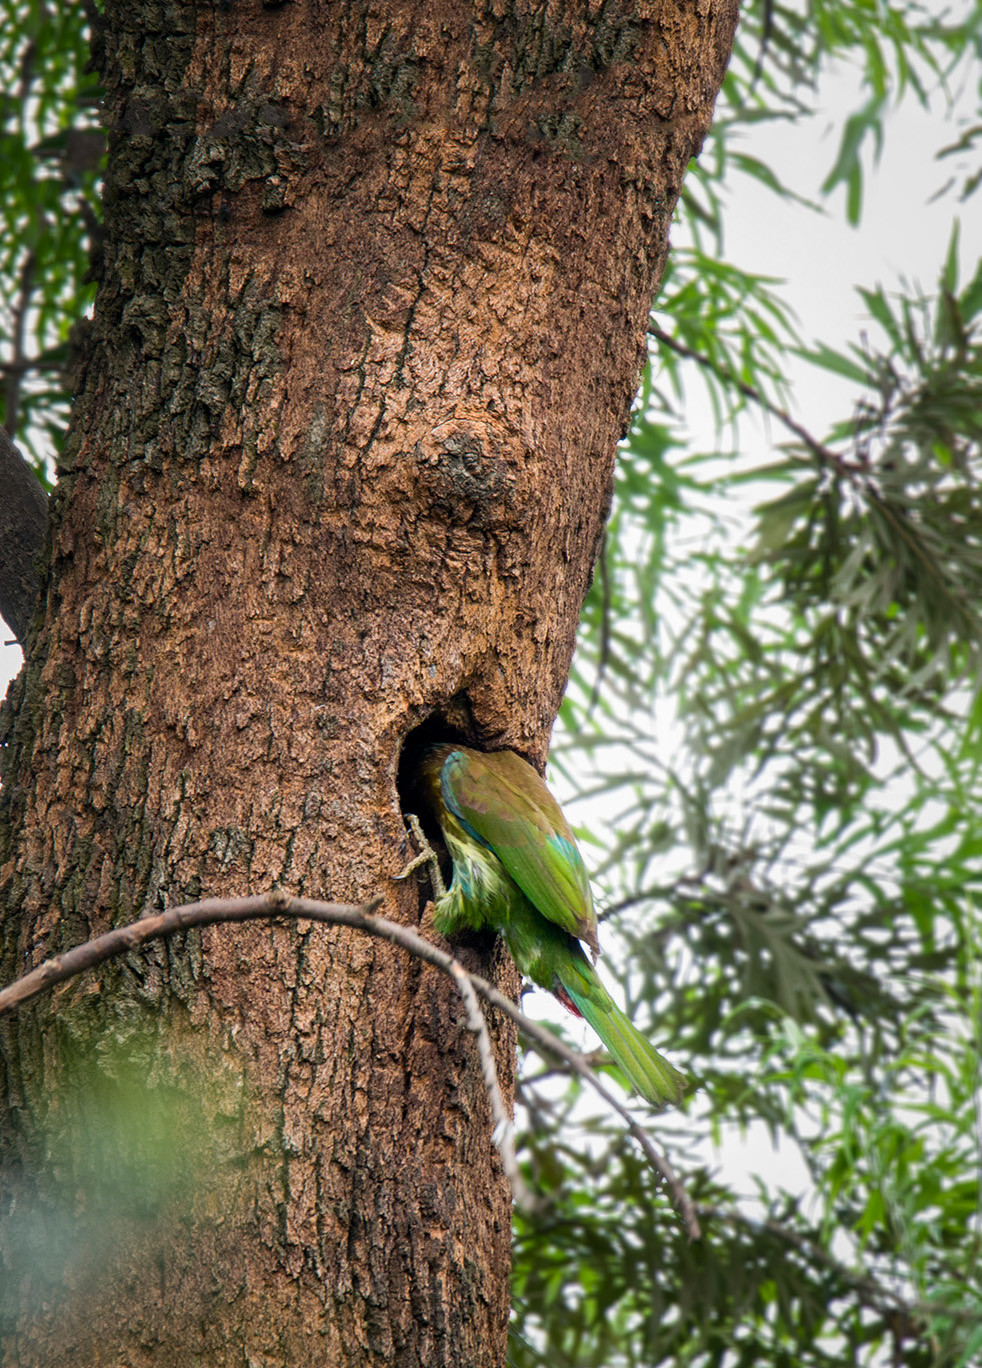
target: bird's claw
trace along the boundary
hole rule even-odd
[[[403,880],[424,865],[428,866],[430,879],[435,898],[439,899],[447,895],[438,857],[424,833],[418,818],[413,814],[407,814],[406,817],[419,852],[400,873],[390,876],[394,880]]]

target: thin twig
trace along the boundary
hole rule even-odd
[[[650,886],[637,892],[606,904],[598,914],[598,922],[605,922],[636,905],[650,901],[670,899],[679,895],[685,895],[695,899],[698,891],[705,885],[707,874],[704,872],[697,875],[683,875],[670,883]],[[709,895],[701,894],[705,902],[709,900]]]
[[[901,1313],[911,1322],[932,1317],[945,1318],[959,1324],[978,1324],[979,1308],[956,1307],[937,1300],[908,1300],[868,1274],[855,1272],[813,1239],[773,1219],[756,1220],[738,1211],[700,1205],[699,1212],[709,1222],[714,1220],[754,1232],[769,1234],[794,1248],[807,1258],[823,1266],[852,1288],[864,1305],[887,1317]]]
[[[527,1018],[509,1003],[512,1017],[518,1022],[521,1031],[540,1053],[544,1051],[559,1057],[593,1089],[623,1121],[628,1131],[638,1143],[652,1167],[664,1181],[691,1239],[695,1240],[701,1238],[701,1229],[696,1210],[678,1175],[665,1154],[656,1147],[648,1134],[635,1120],[632,1114],[606,1087],[590,1067],[583,1055],[567,1046],[549,1031]],[[475,981],[475,987],[481,991],[479,983]]]
[[[44,372],[59,372],[65,370],[65,362],[63,356],[47,359],[44,355],[25,359],[18,363],[0,363],[0,376],[23,375],[33,371]]]
[[[6,381],[4,401],[4,425],[12,440],[16,438],[19,415],[22,384],[22,378],[25,372],[25,333],[27,318],[35,283],[36,254],[32,248],[26,253],[21,265],[18,298],[11,311],[11,354],[10,363],[6,370]]]
[[[588,716],[592,713],[599,699],[601,689],[609,662],[611,651],[612,590],[610,580],[611,573],[607,558],[607,538],[605,534],[602,545],[598,565],[598,571],[601,588],[601,624],[597,672],[586,711]]]
[[[657,325],[649,324],[648,334],[680,356],[692,360],[705,369],[709,370],[773,417],[802,442],[823,466],[831,466],[848,477],[862,473],[863,468],[855,465],[819,441],[784,409],[769,399],[760,389],[736,376],[729,367],[679,341]]]
[[[666,1185],[692,1239],[701,1236],[695,1209],[674,1169],[623,1104],[619,1102],[592,1071],[585,1058],[521,1012],[510,999],[482,977],[465,970],[456,959],[409,928],[377,915],[376,910],[384,900],[381,895],[360,906],[297,898],[276,890],[268,894],[226,899],[214,898],[177,907],[110,931],[47,961],[0,991],[0,1016],[56,985],[115,956],[139,948],[148,941],[194,927],[280,917],[344,926],[384,939],[459,980],[463,974],[476,993],[515,1022],[525,1037],[539,1052],[560,1058],[589,1085],[622,1120]]]
[[[492,1139],[499,1152],[503,1170],[509,1182],[515,1202],[531,1215],[541,1204],[526,1185],[519,1169],[515,1150],[513,1121],[506,1108],[500,1088],[492,1045],[485,1018],[467,972],[458,963],[453,966],[452,973],[466,1010],[468,1027],[476,1038],[485,1086],[488,1094],[494,1125]]]

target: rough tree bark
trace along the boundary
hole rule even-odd
[[[313,4],[109,0],[99,41],[110,140],[102,284],[79,371],[74,421],[53,501],[45,613],[3,714],[3,978],[115,922],[201,895],[269,889],[354,900],[381,890],[407,855],[396,776],[406,738],[443,731],[542,761],[568,672],[578,616],[609,505],[615,445],[626,425],[680,178],[704,136],[732,40],[736,0]],[[196,1187],[147,1222],[127,1210],[95,1273],[76,1249],[61,1280],[7,1279],[4,1350],[18,1364],[502,1365],[508,1301],[509,1197],[489,1141],[488,1104],[452,988],[392,950],[342,931],[260,926],[192,935],[77,984],[3,1028],[3,1163],[9,1208],[84,1210],[91,1197],[66,1159],[81,1100],[64,1086],[68,1062],[84,1054],[111,1073],[107,1045],[131,1042],[148,1088],[187,1089],[228,1163],[217,1186]],[[494,947],[474,947],[473,962],[514,990],[513,971]],[[392,891],[391,915],[419,922],[417,891]],[[508,1078],[514,1039],[502,1028],[496,1044]]]

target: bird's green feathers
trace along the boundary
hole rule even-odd
[[[597,953],[596,919],[587,874],[571,831],[559,807],[536,771],[512,751],[482,753],[467,747],[443,744],[430,747],[422,758],[420,773],[422,791],[440,824],[454,866],[451,886],[434,910],[436,928],[449,937],[465,928],[494,928],[502,933],[520,972],[551,991],[592,1026],[638,1093],[654,1105],[680,1102],[685,1085],[685,1077],[660,1055],[611,1000],[579,941]]]
[[[559,807],[536,771],[511,750],[486,754],[458,746],[445,755],[441,772],[443,801],[469,830],[490,848],[531,903],[547,918],[597,951],[596,921],[587,873],[571,831]]]
[[[597,983],[586,992],[578,991],[578,984],[564,981],[566,992],[578,1011],[598,1035],[637,1093],[653,1105],[677,1104],[681,1101],[686,1085],[685,1076],[664,1058],[609,997],[591,965],[586,964],[587,970]]]

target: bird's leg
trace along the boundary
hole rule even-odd
[[[391,876],[394,880],[403,880],[423,865],[427,865],[435,900],[441,899],[447,896],[438,857],[424,834],[418,818],[413,814],[405,814],[419,852],[399,874]]]

